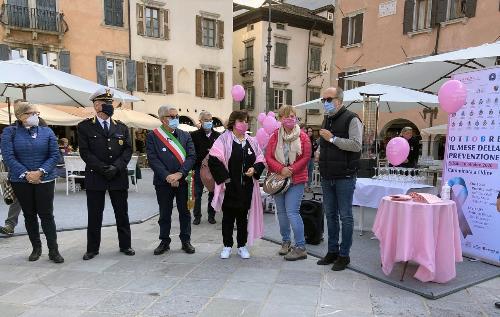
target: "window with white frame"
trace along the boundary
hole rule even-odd
[[[254,87],[252,86],[246,86],[245,89],[245,95],[244,104],[246,109],[251,108],[254,106],[254,99],[253,101],[254,95]]]
[[[285,101],[286,95],[286,90],[284,89],[274,89],[274,110],[278,110],[279,109],[284,105],[286,104],[286,99]]]
[[[426,29],[431,27],[432,0],[416,0],[415,5],[413,24],[413,30],[421,30]]]
[[[211,98],[215,98],[216,96],[216,86],[217,88],[216,72],[214,71],[204,71],[203,74],[203,96],[206,97]]]
[[[161,93],[162,91],[162,65],[154,64],[149,64],[148,62],[147,67],[147,82],[148,92],[157,93]]]
[[[58,58],[58,54],[54,52],[44,52],[38,57],[40,58],[40,62],[42,65],[51,67],[57,69],[59,68]]]
[[[344,90],[348,90],[360,87],[360,82],[356,81],[348,80],[346,80],[344,84]],[[345,72],[345,76],[346,76],[359,73],[359,71],[357,70],[355,71],[349,71]]]
[[[212,19],[204,18],[202,20],[202,40],[203,46],[214,47],[215,47],[216,43],[216,20]]]
[[[10,59],[13,60],[22,58],[26,59],[28,58],[28,54],[27,49],[23,49],[19,48],[20,49],[12,49],[10,52]]]
[[[309,87],[309,96],[308,100],[315,100],[320,98],[321,96],[321,89],[318,87]]]
[[[320,72],[321,70],[321,56],[322,48],[319,46],[310,46],[310,51],[309,56],[310,54],[309,66],[309,70],[312,72]]]
[[[452,20],[460,18],[465,17],[466,11],[467,1],[465,0],[448,0],[447,20]]]
[[[356,44],[361,42],[362,34],[363,30],[362,28],[363,18],[363,14],[359,14],[348,18],[350,19],[349,20],[348,31],[348,43],[346,44],[351,45]]]
[[[160,10],[156,8],[149,7],[145,7],[145,20],[146,32],[146,36],[151,37],[160,38]]]
[[[124,68],[124,61],[119,59],[107,59],[107,86],[110,87],[120,89],[125,89]]]

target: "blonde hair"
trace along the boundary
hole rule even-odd
[[[278,117],[279,119],[283,118],[288,117],[292,114],[296,116],[296,110],[293,106],[289,105],[284,105],[286,106],[282,106],[278,111]]]
[[[18,102],[14,107],[14,113],[17,119],[20,120],[20,117],[25,113],[31,109],[33,108],[37,109],[35,105],[25,101],[21,101],[23,102]]]

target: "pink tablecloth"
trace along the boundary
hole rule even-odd
[[[393,201],[388,197],[384,197],[379,206],[374,224],[373,231],[380,242],[381,261],[383,271],[386,275],[390,274],[396,262],[413,261],[420,265],[414,277],[423,282],[429,282],[446,283],[456,276],[455,262],[462,262],[462,256],[459,226],[455,202],[450,201],[434,204],[424,204],[411,201]]]

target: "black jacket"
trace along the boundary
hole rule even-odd
[[[207,137],[205,130],[201,128],[191,133],[191,137],[194,144],[196,155],[196,161],[194,167],[196,169],[200,168],[203,160],[208,154],[215,141],[220,135],[220,133],[212,129],[210,136],[211,137]]]
[[[111,120],[108,136],[106,135],[99,121],[95,118],[85,120],[78,124],[79,149],[81,157],[86,162],[85,179],[85,186],[87,190],[125,190],[129,187],[127,165],[132,157],[132,149],[129,134],[128,127],[120,121]],[[103,168],[108,165],[113,165],[119,170],[114,178],[108,181],[103,175]]]

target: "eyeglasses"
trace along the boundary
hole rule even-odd
[[[174,115],[176,116],[165,116],[165,118],[172,119],[178,119],[179,117],[179,115]]]
[[[39,116],[40,114],[40,112],[36,111],[32,111],[30,112],[26,112],[22,113],[25,114],[29,116],[35,115]]]
[[[321,102],[324,103],[325,101],[330,102],[331,102],[335,99],[338,99],[338,97],[329,97],[325,98],[321,98]]]

